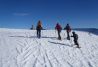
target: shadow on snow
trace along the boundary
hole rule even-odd
[[[24,38],[39,38],[36,36],[28,36],[30,37],[26,36],[10,36],[8,37],[13,37]],[[49,37],[43,36],[40,38],[51,38],[52,39],[57,37]]]
[[[49,43],[61,45],[72,47],[70,45],[66,44],[60,43],[49,41],[48,40]]]

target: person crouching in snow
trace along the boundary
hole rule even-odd
[[[37,32],[37,37],[40,38],[41,36],[42,24],[40,20],[39,20],[36,28]]]
[[[79,48],[78,40],[78,36],[75,32],[71,32],[73,33],[73,36],[70,36],[74,38],[74,44],[78,46],[76,47]]]
[[[58,23],[57,22],[55,29],[57,30],[58,34],[58,39],[61,40],[61,35],[60,35],[62,28],[60,24]]]

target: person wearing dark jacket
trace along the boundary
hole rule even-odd
[[[78,40],[78,36],[75,32],[71,32],[73,33],[73,36],[70,36],[74,38],[74,44],[78,46],[76,47],[79,48]]]
[[[41,36],[42,24],[40,20],[39,20],[36,28],[37,32],[37,37],[40,38]]]
[[[32,28],[31,26],[30,30],[34,30],[34,26],[32,24]]]
[[[61,35],[60,35],[62,28],[60,24],[58,23],[57,22],[55,29],[57,30],[58,34],[58,39],[61,40]]]
[[[67,39],[70,40],[69,32],[70,34],[71,31],[71,29],[68,23],[64,29],[65,31],[66,29],[67,35]]]

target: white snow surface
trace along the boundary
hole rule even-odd
[[[76,32],[79,36],[79,44],[81,48],[76,48],[76,45],[74,45],[73,40],[73,38],[72,37],[70,41],[66,39],[66,31],[62,30],[64,31],[61,32],[62,40],[58,40],[57,37],[57,32],[54,30],[43,30],[42,33],[42,38],[40,39],[39,40],[36,36],[36,30],[32,30],[12,29],[2,29],[1,27],[0,32],[0,67],[98,67],[98,35],[96,35],[86,32],[80,31],[76,31]]]

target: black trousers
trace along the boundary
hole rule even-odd
[[[60,36],[61,30],[58,30],[58,39],[61,40],[61,34]]]
[[[37,30],[37,37],[40,38],[41,36],[41,30]]]
[[[74,40],[75,46],[76,44],[78,48],[79,46],[78,41],[76,40]]]
[[[67,30],[67,39],[70,40],[69,32]]]

